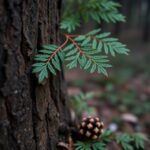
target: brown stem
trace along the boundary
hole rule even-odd
[[[80,52],[82,55],[85,55],[88,59],[91,59],[91,57],[86,55],[86,53],[81,50],[80,46],[71,37],[73,37],[77,35],[66,35],[66,38],[68,38],[77,48]],[[95,63],[95,61],[93,61]],[[91,36],[92,39],[92,36]],[[77,36],[78,36],[78,35]],[[94,37],[93,38],[94,38]],[[97,39],[96,39],[97,40]],[[97,63],[96,64],[97,64]]]
[[[67,36],[74,37],[80,36],[82,35],[75,34],[73,35],[69,35]]]
[[[79,47],[78,43],[77,43],[70,37],[75,37],[80,35],[69,35],[65,34],[66,39],[64,43],[55,50],[52,54],[52,56],[51,54],[47,61],[48,62],[56,55],[58,51],[60,51],[67,43],[69,39],[77,48],[81,54],[81,55],[85,55],[85,52],[81,50],[80,45]],[[88,58],[89,58],[89,56],[85,56]]]
[[[65,42],[54,51],[52,55],[51,54],[47,61],[48,62],[56,55],[59,50],[60,50],[67,44],[68,40],[67,35],[66,38]]]
[[[75,45],[82,55],[86,53],[84,52],[83,52],[78,44],[72,39],[70,35],[66,35],[67,38]]]

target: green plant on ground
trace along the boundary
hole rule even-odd
[[[99,138],[99,140],[95,141],[77,141],[75,144],[75,150],[106,150],[107,148],[107,144],[112,142],[116,142],[120,147],[122,147],[123,150],[127,150],[142,149],[144,150],[144,144],[146,140],[147,142],[147,138],[143,135],[139,133],[134,134],[130,134],[126,133],[120,134],[118,135],[113,133],[109,130],[106,130]]]
[[[98,96],[100,94],[93,92],[92,92],[82,93],[82,92],[76,95],[74,95],[70,97],[71,101],[71,104],[74,109],[75,110],[77,114],[82,114],[83,112],[84,111],[85,111],[90,114],[96,110],[92,107],[89,107],[88,102],[90,100],[93,98]]]

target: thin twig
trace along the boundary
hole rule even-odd
[[[66,38],[65,42],[54,51],[52,55],[51,54],[47,61],[48,62],[56,55],[58,51],[59,51],[67,44],[68,40],[68,38]]]
[[[81,54],[85,54],[85,52],[83,52],[78,44],[72,39],[70,35],[66,35],[71,42],[75,45],[80,52]]]

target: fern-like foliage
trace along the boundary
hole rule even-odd
[[[105,130],[102,134],[101,136],[100,134],[99,140],[94,141],[96,140],[82,141],[77,141],[75,144],[75,150],[106,150],[107,143],[111,141],[112,140],[111,138],[112,132],[109,130]]]
[[[110,33],[101,33],[99,28],[84,35],[65,35],[66,39],[64,43],[63,44],[59,46],[51,44],[50,45],[46,45],[40,50],[38,50],[38,54],[36,55],[35,56],[34,60],[37,61],[33,65],[33,72],[38,73],[39,77],[39,83],[43,80],[48,77],[48,72],[50,72],[55,75],[57,70],[61,70],[61,64],[60,62],[64,60],[66,61],[66,66],[70,69],[75,68],[79,65],[81,69],[89,71],[91,73],[96,72],[101,73],[107,76],[107,68],[111,67],[111,65],[109,62],[108,56],[109,54],[113,56],[117,54],[125,54],[127,55],[129,51],[124,44],[120,43],[118,39],[109,37]]]
[[[82,92],[78,94],[70,97],[71,101],[71,104],[72,106],[75,110],[77,114],[81,114],[82,112],[86,110],[86,111],[89,115],[96,110],[92,107],[89,107],[88,102],[90,100],[98,95],[98,93],[91,92],[83,93]]]
[[[59,51],[62,48],[55,45],[49,44],[51,45],[44,45],[41,50],[39,50],[37,55],[35,55],[34,59],[36,62],[37,63],[33,64],[33,71],[34,73],[38,73],[38,77],[39,81],[40,82],[46,78],[48,77],[48,72],[50,72],[54,74],[55,76],[56,74],[56,70],[61,70],[61,65],[60,61],[62,60],[63,62],[64,57],[63,53]]]
[[[124,133],[119,135],[113,133],[109,130],[105,130],[103,134],[100,137],[98,141],[77,141],[75,144],[75,150],[106,150],[107,143],[111,142],[115,142],[120,145],[121,145],[122,149],[125,150],[134,150],[135,148],[137,149],[144,150],[144,144],[147,139],[147,138],[143,136],[143,135],[139,133],[133,134]]]
[[[68,0],[64,3],[67,4],[67,8],[65,7],[60,26],[62,30],[63,29],[67,30],[69,33],[73,31],[78,27],[80,26],[81,20],[86,22],[90,20],[93,20],[97,22],[98,23],[100,23],[102,20],[108,22],[106,23],[112,22],[114,23],[120,21],[124,22],[125,21],[125,17],[121,14],[119,13],[118,9],[120,6],[119,4],[113,1],[109,0],[86,0],[86,3],[85,0],[71,0],[73,1]]]
[[[134,150],[134,148],[144,150],[144,144],[146,140],[146,139],[143,135],[138,133],[136,134],[131,135],[126,133],[122,134],[116,137],[117,143],[120,144],[123,149],[124,150]]]
[[[133,139],[129,136],[131,135],[125,134],[123,134],[117,137],[117,143],[119,143],[122,147],[124,150],[133,150],[133,148],[131,144],[130,145],[130,141]]]
[[[106,150],[106,144],[102,143],[98,142],[100,141],[94,142],[96,141],[92,142],[94,141],[89,141],[85,142],[77,141],[77,143],[75,145],[75,150]]]

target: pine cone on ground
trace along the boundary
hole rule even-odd
[[[79,130],[79,135],[80,135],[82,139],[87,140],[92,140],[90,139],[95,140],[97,140],[103,131],[104,125],[102,121],[99,121],[101,120],[97,117],[92,117],[90,116],[86,118],[83,118],[81,123],[80,124],[78,128]]]

